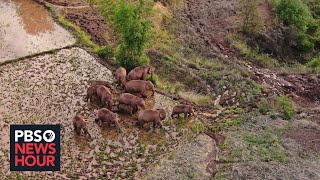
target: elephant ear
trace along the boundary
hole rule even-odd
[[[161,120],[165,119],[166,117],[166,115],[164,109],[157,109],[158,113],[159,111],[159,116]]]

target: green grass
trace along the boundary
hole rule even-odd
[[[197,105],[202,105],[211,104],[212,102],[212,100],[210,96],[205,95],[197,94],[193,92],[182,92],[178,93],[181,97],[190,101],[196,104]]]
[[[253,152],[251,152],[251,153],[259,155],[264,161],[271,161],[275,160],[280,161],[284,161],[286,157],[286,155],[282,149],[279,138],[267,128],[261,133],[255,134],[254,133],[246,134],[243,138],[246,143],[247,141],[247,143],[249,147]]]
[[[190,128],[192,132],[196,134],[200,134],[200,133],[204,132],[205,128],[202,122],[200,121],[196,121],[192,123],[193,124],[189,126],[189,130]]]
[[[232,118],[234,119],[226,118],[222,119],[218,124],[214,126],[210,126],[209,128],[212,132],[216,133],[221,131],[230,129],[232,127],[237,127],[242,126],[244,122],[243,118],[237,117],[239,118]]]
[[[312,72],[320,72],[320,56],[318,57],[316,57],[311,60],[307,63],[307,67],[308,67],[310,68]]]
[[[272,68],[279,67],[279,62],[268,54],[259,53],[259,49],[253,49],[247,45],[246,40],[238,34],[234,34],[229,36],[229,39],[230,37],[232,43],[231,43],[235,48],[239,50],[241,54],[245,59],[253,61],[253,62],[262,67],[267,68]]]

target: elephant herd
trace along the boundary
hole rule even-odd
[[[137,124],[143,125],[146,123],[153,123],[154,129],[157,125],[162,129],[162,122],[160,122],[166,118],[166,113],[164,109],[146,109],[144,98],[148,98],[147,92],[151,91],[153,96],[155,89],[153,83],[150,81],[146,81],[146,76],[149,74],[152,78],[153,72],[153,68],[149,65],[145,66],[140,66],[133,69],[127,74],[126,69],[121,67],[116,70],[115,74],[117,82],[124,91],[118,99],[117,112],[119,112],[132,115],[138,112],[138,119]],[[119,122],[120,120],[118,114],[112,110],[113,105],[112,90],[114,89],[110,83],[105,81],[93,81],[87,90],[87,92],[85,100],[89,102],[93,101],[94,96],[98,101],[102,108],[98,110],[95,121],[107,124],[108,125],[113,124],[121,130]],[[91,136],[88,130],[87,123],[85,119],[81,115],[77,114],[72,120],[75,132],[80,135],[81,131],[86,135]],[[174,107],[172,111],[171,117],[178,116],[183,113],[185,117],[194,115],[194,111],[192,106],[183,104]]]

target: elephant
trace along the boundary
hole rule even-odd
[[[116,77],[116,79],[121,86],[124,87],[124,86],[126,82],[126,76],[127,74],[126,69],[125,69],[122,67],[121,67],[117,69],[115,73]]]
[[[192,106],[188,105],[178,105],[174,107],[172,111],[171,117],[172,117],[173,119],[174,115],[178,115],[179,118],[179,114],[184,113],[184,117],[186,118],[187,116],[191,116],[191,113],[194,117],[195,116],[194,111]]]
[[[97,113],[97,116],[95,120],[97,122],[102,121],[100,122],[105,123],[109,125],[112,123],[113,124],[120,129],[121,129],[120,126],[119,122],[120,120],[118,116],[118,114],[114,113],[109,110],[105,108],[101,108],[103,109],[99,109]]]
[[[140,66],[135,68],[128,73],[127,79],[128,81],[133,80],[146,80],[146,75],[149,74],[150,74],[152,78],[153,74],[152,66],[151,65],[148,65],[144,66]]]
[[[136,93],[140,94],[143,98],[147,98],[148,97],[146,93],[147,90],[153,91],[152,92],[154,96],[154,92],[155,92],[153,83],[151,81],[137,80],[131,80],[125,84],[125,91],[128,93]]]
[[[80,115],[77,114],[73,119],[73,121],[72,119],[74,129],[77,134],[80,135],[81,131],[82,129],[84,133],[84,134],[89,136],[91,139],[91,136],[89,132],[87,127],[87,123],[85,119]]]
[[[120,104],[124,104],[129,105],[133,107],[140,107],[144,109],[145,109],[145,100],[144,102],[143,98],[138,97],[129,93],[122,93],[119,98],[119,102]]]
[[[91,85],[102,85],[110,89],[113,89],[113,86],[111,85],[112,84],[106,81],[98,80],[93,80],[95,81],[91,81]]]
[[[110,109],[111,111],[113,104],[112,95],[109,89],[104,86],[99,86],[97,89],[97,96],[98,96],[103,107],[106,105],[106,101],[108,104],[108,109]]]
[[[90,98],[90,101],[92,101],[92,97],[95,96],[97,96],[97,90],[100,85],[101,87],[101,85],[111,89],[113,88],[109,82],[103,81],[97,80],[99,81],[92,81],[92,83],[87,90],[86,100],[87,102]]]
[[[137,112],[138,108],[137,105],[133,106],[125,104],[119,104],[118,107],[118,111],[128,114],[132,116],[133,114]]]
[[[161,121],[165,119],[166,117],[166,113],[164,109],[159,109],[153,110],[147,109],[149,110],[143,110],[139,112],[138,117],[138,124],[142,125],[143,127],[144,123],[153,123],[153,127],[155,128],[157,124],[161,129],[163,125]]]

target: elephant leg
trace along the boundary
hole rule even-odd
[[[187,118],[188,117],[188,113],[185,112],[184,114],[184,118]]]
[[[100,102],[103,108],[104,106],[105,108],[106,103],[105,98],[101,98],[100,101]]]
[[[153,122],[153,128],[156,128],[156,122]]]
[[[159,127],[160,128],[164,127],[163,126],[161,121],[159,120],[157,120],[156,123]]]
[[[91,139],[91,136],[87,128],[83,128],[84,134],[88,135]]]
[[[108,100],[108,109],[111,110],[112,108],[112,101],[110,100]]]
[[[78,127],[77,126],[75,130],[77,135],[80,135],[81,131],[82,130]]]

